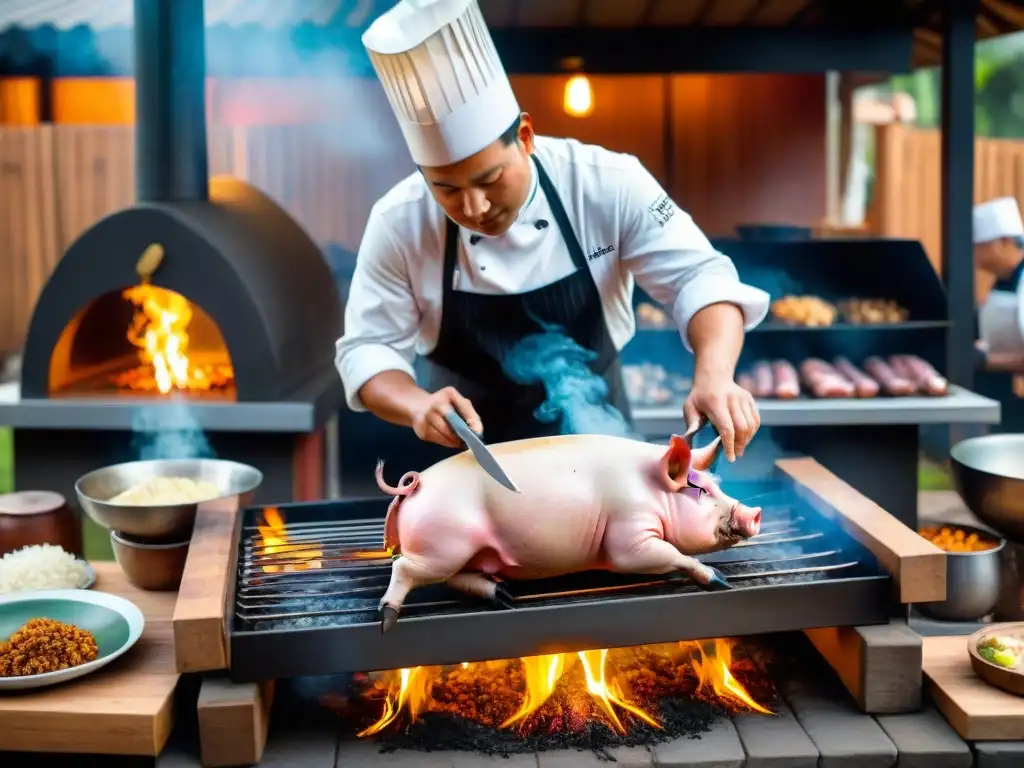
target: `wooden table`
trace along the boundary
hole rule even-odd
[[[173,700],[179,677],[175,664],[172,621],[176,598],[176,592],[148,592],[137,589],[128,583],[115,563],[98,562],[93,564],[98,580],[93,589],[121,596],[133,602],[144,613],[146,622],[142,637],[130,651],[106,667],[81,679],[35,692],[0,695],[0,751],[151,756],[159,755],[169,737],[173,724]]]

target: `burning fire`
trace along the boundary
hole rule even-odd
[[[383,712],[377,721],[357,735],[365,737],[380,733],[404,716],[410,724],[429,711],[457,714],[489,727],[517,729],[522,734],[543,726],[546,730],[579,729],[596,719],[623,736],[634,721],[660,730],[663,726],[652,712],[660,697],[685,694],[718,703],[734,711],[749,711],[770,715],[773,711],[759,704],[734,674],[733,641],[725,639],[706,641],[544,655],[511,660],[467,663],[454,667],[416,667],[386,672],[376,681],[376,690],[383,695]],[[672,690],[663,690],[658,680],[672,679]]]
[[[256,524],[261,538],[261,549],[257,555],[257,561],[274,560],[278,564],[262,564],[262,570],[266,573],[274,573],[313,570],[321,568],[323,554],[315,542],[307,543],[301,540],[292,540],[279,510],[275,508],[265,508],[262,513],[263,521]]]
[[[231,365],[201,366],[190,359],[189,350],[190,339],[188,330],[193,318],[193,310],[189,301],[178,293],[144,282],[122,291],[122,297],[137,307],[127,334],[128,340],[139,349],[140,368],[122,374],[115,378],[115,384],[137,390],[149,391],[155,388],[163,395],[178,390],[201,392],[224,386],[235,378]]]

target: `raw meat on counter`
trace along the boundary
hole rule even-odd
[[[704,589],[728,589],[729,585],[717,570],[696,560],[693,555],[721,551],[759,533],[762,509],[747,506],[725,494],[707,471],[721,447],[720,440],[693,451],[683,437],[673,436],[668,447],[622,438],[598,435],[572,435],[513,441],[489,446],[498,461],[519,486],[521,493],[513,493],[492,479],[467,450],[419,472],[406,472],[395,488],[383,481],[383,463],[377,465],[376,477],[379,488],[393,497],[385,522],[384,546],[394,557],[390,583],[379,605],[382,633],[394,625],[410,590],[442,581],[454,589],[504,607],[514,607],[514,598],[493,577],[517,580],[547,578],[595,569],[634,574],[686,574]]]
[[[914,355],[893,355],[886,360],[879,356],[868,357],[860,368],[853,364],[847,357],[837,357],[830,363],[819,358],[809,358],[799,365],[799,375],[793,365],[784,360],[763,360],[755,362],[748,371],[740,372],[736,380],[739,385],[758,398],[790,399],[800,396],[800,383],[815,398],[871,398],[883,393],[889,396],[941,396],[948,393],[948,382],[926,361]]]
[[[675,374],[669,374],[663,366],[651,363],[623,365],[623,377],[628,399],[634,405],[650,407],[659,407],[682,402],[692,386],[691,379]]]

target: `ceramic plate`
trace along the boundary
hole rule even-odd
[[[96,671],[122,655],[136,643],[143,631],[144,617],[139,608],[129,601],[111,594],[81,589],[67,589],[29,592],[0,597],[0,640],[5,640],[32,618],[47,618],[73,625],[91,632],[96,640],[99,650],[97,659],[77,667],[35,675],[15,677],[0,677],[0,692],[23,690],[46,687],[78,678]]]
[[[86,562],[84,563],[87,582],[76,588],[80,589],[90,589],[95,585],[97,578],[96,573],[92,565]]]
[[[980,642],[990,635],[999,635],[1024,640],[1024,622],[999,624],[979,630],[969,637],[967,649],[970,657],[972,667],[976,675],[988,684],[1019,696],[1024,696],[1024,654],[1018,654],[1018,665],[1014,668],[1007,668],[988,661],[979,654],[977,649]]]

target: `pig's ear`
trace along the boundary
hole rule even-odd
[[[722,448],[722,442],[720,437],[716,437],[714,441],[704,448],[700,448],[692,451],[692,468],[700,471],[705,472],[710,470]]]
[[[691,451],[689,445],[683,437],[676,435],[672,435],[668,449],[662,458],[659,467],[659,476],[669,491],[676,492],[685,487],[690,466],[691,458]]]

